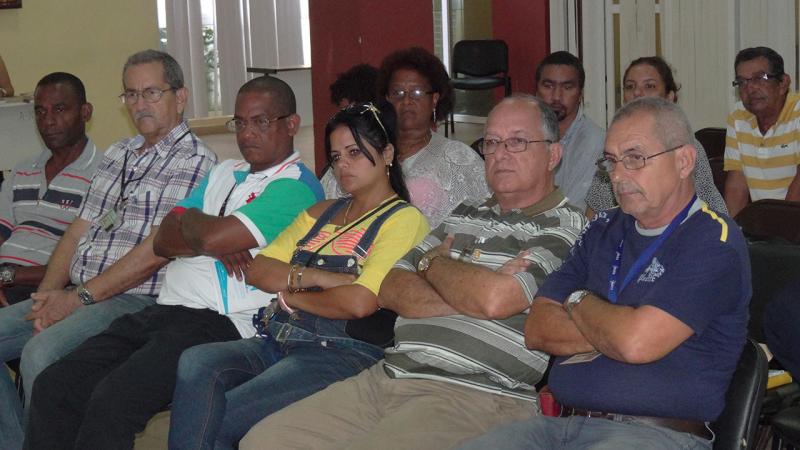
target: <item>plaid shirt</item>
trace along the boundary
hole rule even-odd
[[[71,264],[70,273],[71,281],[75,284],[83,283],[100,274],[148,236],[152,227],[158,225],[179,200],[185,198],[216,162],[216,156],[198,137],[191,133],[186,123],[182,122],[154,146],[139,154],[136,150],[144,144],[144,138],[140,135],[117,142],[108,149],[94,177],[79,217],[91,223],[89,230],[81,238]],[[126,292],[130,294],[158,295],[166,268],[162,268],[143,283]],[[112,228],[106,232],[99,224],[100,218],[111,209],[117,210],[118,219]],[[124,179],[126,183],[122,197],[123,166],[126,173]]]

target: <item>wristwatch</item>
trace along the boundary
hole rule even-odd
[[[0,267],[0,284],[4,286],[6,285],[10,285],[14,283],[16,270],[16,266],[9,264],[2,264]]]
[[[569,296],[564,304],[564,308],[570,316],[573,309],[587,296],[591,294],[591,292],[587,290],[578,290],[569,295]]]
[[[86,288],[84,284],[80,284],[76,289],[76,294],[77,292],[78,297],[82,304],[88,306],[96,303],[94,298],[90,291]]]
[[[430,267],[433,260],[437,257],[441,256],[441,254],[437,252],[430,251],[425,253],[422,257],[418,263],[417,268],[418,274],[423,277],[424,275]]]

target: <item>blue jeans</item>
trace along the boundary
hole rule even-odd
[[[40,372],[88,338],[105,330],[112,321],[123,314],[135,312],[155,302],[155,297],[140,295],[122,294],[94,305],[77,309],[68,317],[34,336],[32,323],[24,318],[31,310],[32,300],[28,300],[0,309],[0,359],[5,362],[21,357],[20,371],[23,377],[23,385],[26,396],[26,404],[30,402],[33,383]],[[0,389],[0,440],[0,448],[7,449],[21,448],[23,439],[22,426],[18,415],[11,412],[21,410],[22,406],[16,393],[7,389]],[[7,370],[0,370],[0,384],[6,385],[11,381]]]
[[[614,421],[601,418],[592,418],[577,416],[563,418],[553,417],[537,416],[528,420],[516,422],[496,428],[480,437],[470,441],[460,447],[459,450],[476,450],[490,448],[500,450],[518,449],[523,450],[554,450],[558,449],[605,450],[628,449],[645,450],[684,449],[711,450],[712,442],[693,435],[647,424],[635,420],[623,421]]]
[[[180,359],[170,421],[169,449],[233,449],[252,426],[265,417],[336,382],[357,374],[373,365],[383,357],[382,348],[341,336],[339,330],[328,329],[328,319],[317,318],[314,332],[275,322],[269,323],[270,337],[200,345],[186,350]]]

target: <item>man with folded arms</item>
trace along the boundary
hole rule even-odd
[[[467,444],[464,448],[525,449],[618,448],[711,449],[713,436],[706,424],[715,421],[724,407],[725,395],[745,341],[751,289],[749,259],[743,235],[729,217],[717,214],[695,195],[692,172],[696,156],[690,124],[678,106],[663,98],[640,98],[619,109],[608,130],[602,167],[609,172],[619,208],[599,213],[587,227],[562,267],[549,276],[533,303],[525,328],[527,347],[557,355],[549,377],[549,387],[563,408],[562,417],[537,417],[498,428]]]
[[[267,294],[259,291],[246,297],[238,296],[235,291],[245,291],[243,281],[236,281],[251,259],[250,251],[265,247],[303,210],[324,198],[322,188],[313,173],[303,165],[297,152],[293,150],[293,136],[298,132],[300,121],[293,92],[285,82],[272,77],[258,77],[242,85],[237,96],[234,118],[229,122],[245,161],[228,160],[215,167],[204,181],[164,219],[153,242],[156,255],[178,259],[169,264],[157,304],[115,320],[107,330],[87,340],[66,356],[43,371],[35,383],[26,438],[26,448],[132,448],[135,434],[144,428],[148,420],[170,402],[175,384],[178,361],[182,351],[194,345],[253,337],[252,315],[269,300]],[[229,277],[218,259],[225,260],[233,271]]]
[[[267,418],[255,426],[239,445],[243,449],[261,448],[267,443],[282,448],[337,448],[360,449],[390,448],[447,449],[500,423],[525,418],[537,413],[535,386],[547,367],[548,354],[525,349],[523,331],[525,312],[546,275],[559,266],[586,221],[581,212],[567,204],[567,200],[554,186],[554,171],[561,157],[556,116],[544,102],[531,96],[516,95],[502,100],[489,114],[482,146],[487,181],[494,195],[482,203],[464,203],[395,266],[383,282],[379,296],[380,305],[400,314],[395,327],[395,347],[386,350],[385,360],[358,375],[338,383]]]
[[[189,94],[184,86],[181,68],[171,56],[162,52],[147,50],[130,56],[123,69],[124,92],[120,95],[139,134],[115,143],[105,152],[78,216],[65,231],[48,262],[47,271],[32,299],[0,309],[0,361],[8,361],[20,357],[24,388],[29,401],[34,380],[40,372],[89,337],[105,329],[116,318],[153,304],[160,289],[167,260],[154,254],[151,231],[155,231],[178,200],[185,198],[216,161],[216,157],[189,129],[181,117]],[[20,399],[13,396],[0,399],[0,408],[9,408]],[[65,289],[69,284],[76,285],[76,289]],[[21,435],[12,440],[21,444]],[[8,376],[5,371],[0,371],[0,376]]]

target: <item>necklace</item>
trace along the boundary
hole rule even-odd
[[[348,204],[348,205],[345,211],[343,223],[340,225],[335,227],[336,232],[337,231],[348,224],[349,222],[349,215],[352,205],[354,201],[352,199]]]

